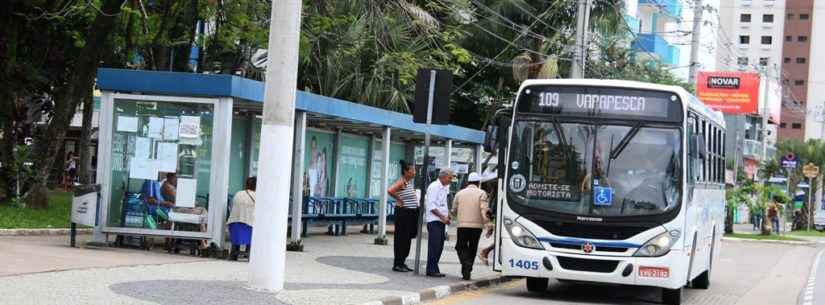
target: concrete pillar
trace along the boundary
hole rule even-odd
[[[370,198],[373,191],[372,179],[374,151],[375,147],[375,142],[376,138],[374,134],[371,134],[369,137],[368,149],[367,154],[367,173],[368,173],[366,182],[365,197]]]
[[[343,130],[340,128],[338,128],[335,134],[334,140],[333,153],[333,161],[334,159],[333,167],[333,171],[332,175],[333,179],[332,184],[329,189],[330,190],[327,196],[332,197],[336,197],[337,189],[339,184],[340,176],[339,178],[341,160],[340,158],[341,154],[343,135]]]
[[[444,150],[446,166],[447,168],[451,168],[452,158],[453,139],[449,139],[445,141],[445,148]]]
[[[213,123],[213,137],[211,160],[210,194],[209,199],[209,214],[210,220],[208,228],[211,232],[211,242],[221,248],[224,242],[224,238],[226,215],[226,209],[228,201],[229,167],[230,162],[233,110],[233,98],[220,98],[215,107]]]
[[[389,167],[391,143],[391,127],[383,127],[382,143],[383,149],[382,148],[381,179],[381,197],[378,207],[378,236],[375,240],[375,244],[384,245],[388,243],[386,236],[387,206],[388,202],[388,195],[387,190],[389,187]]]
[[[483,146],[480,144],[475,147],[474,152],[474,160],[475,168],[473,171],[478,173],[479,175],[483,174],[484,170],[482,167],[483,157],[483,150],[484,152]]]
[[[303,251],[303,247],[301,238],[302,224],[302,218],[304,170],[304,161],[306,137],[307,116],[306,112],[301,111],[296,113],[293,155],[292,184],[291,190],[292,204],[291,217],[292,215],[291,226],[291,237],[287,249],[291,251]]]
[[[287,203],[289,199],[290,185],[290,165],[292,158],[294,115],[296,92],[301,9],[302,1],[295,0],[272,1],[268,47],[269,60],[267,65],[262,126],[259,169],[256,195],[259,203],[255,207],[254,232],[249,267],[250,287],[254,289],[274,292],[278,292],[284,289],[287,221],[289,211]]]

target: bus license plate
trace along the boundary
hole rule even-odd
[[[640,277],[663,278],[668,278],[669,276],[669,268],[659,267],[647,267],[641,266],[639,269],[639,275]]]

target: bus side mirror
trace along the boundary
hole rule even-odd
[[[486,132],[484,141],[483,146],[484,151],[488,153],[492,153],[496,152],[498,141],[498,126],[493,124],[489,124],[486,128]]]

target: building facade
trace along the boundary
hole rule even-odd
[[[783,42],[783,55],[782,78],[786,88],[779,134],[781,140],[793,139],[801,141],[805,141],[806,127],[806,111],[808,96],[808,78],[811,59],[811,51],[813,0],[786,0],[785,25]]]
[[[799,20],[799,26],[803,28],[810,23],[810,35],[807,42],[801,45],[800,48],[804,48],[804,44],[809,44],[810,46],[808,54],[812,56],[807,61],[808,68],[807,75],[800,74],[798,79],[803,81],[800,87],[805,87],[807,91],[805,95],[799,94],[806,97],[805,101],[806,116],[804,122],[805,133],[804,139],[825,139],[825,103],[825,59],[822,57],[825,52],[825,1],[821,0],[817,0],[813,2],[809,0],[808,3],[803,3],[799,5],[799,14],[805,14],[807,8],[812,7],[809,19]],[[798,68],[804,72],[804,67],[799,67]],[[800,36],[805,35],[802,31]]]
[[[679,33],[682,10],[682,3],[678,0],[639,0],[626,2],[626,19],[634,35],[634,39],[631,46],[635,53],[637,60],[643,61],[654,60],[664,65],[671,66],[679,65],[680,61]]]
[[[721,2],[717,11],[710,12],[718,20],[716,62],[717,71],[739,71],[760,73],[759,113],[753,114],[726,115],[728,131],[728,147],[733,148],[734,154],[729,155],[728,162],[743,168],[749,177],[756,177],[758,168],[761,161],[774,156],[779,127],[782,121],[781,109],[784,102],[784,87],[782,83],[786,9],[785,0],[731,0]],[[766,126],[768,149],[764,156],[762,149],[764,115],[771,118]]]

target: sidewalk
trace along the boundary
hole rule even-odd
[[[110,249],[98,250],[68,248],[66,240],[49,237],[0,237],[0,259],[3,263],[0,272],[0,304],[234,304],[288,304],[292,305],[327,304],[358,304],[393,296],[417,300],[419,290],[461,282],[460,267],[451,241],[446,245],[440,268],[448,277],[440,279],[416,276],[409,273],[392,273],[392,246],[372,245],[375,235],[354,234],[345,236],[312,235],[304,240],[305,252],[287,252],[286,290],[276,295],[247,289],[248,263],[204,259],[135,250]],[[473,275],[474,279],[497,276],[490,268],[477,264]],[[426,259],[426,241],[423,241],[422,258]],[[490,240],[482,240],[481,246],[489,245]],[[55,272],[43,272],[58,269],[67,271]]]

